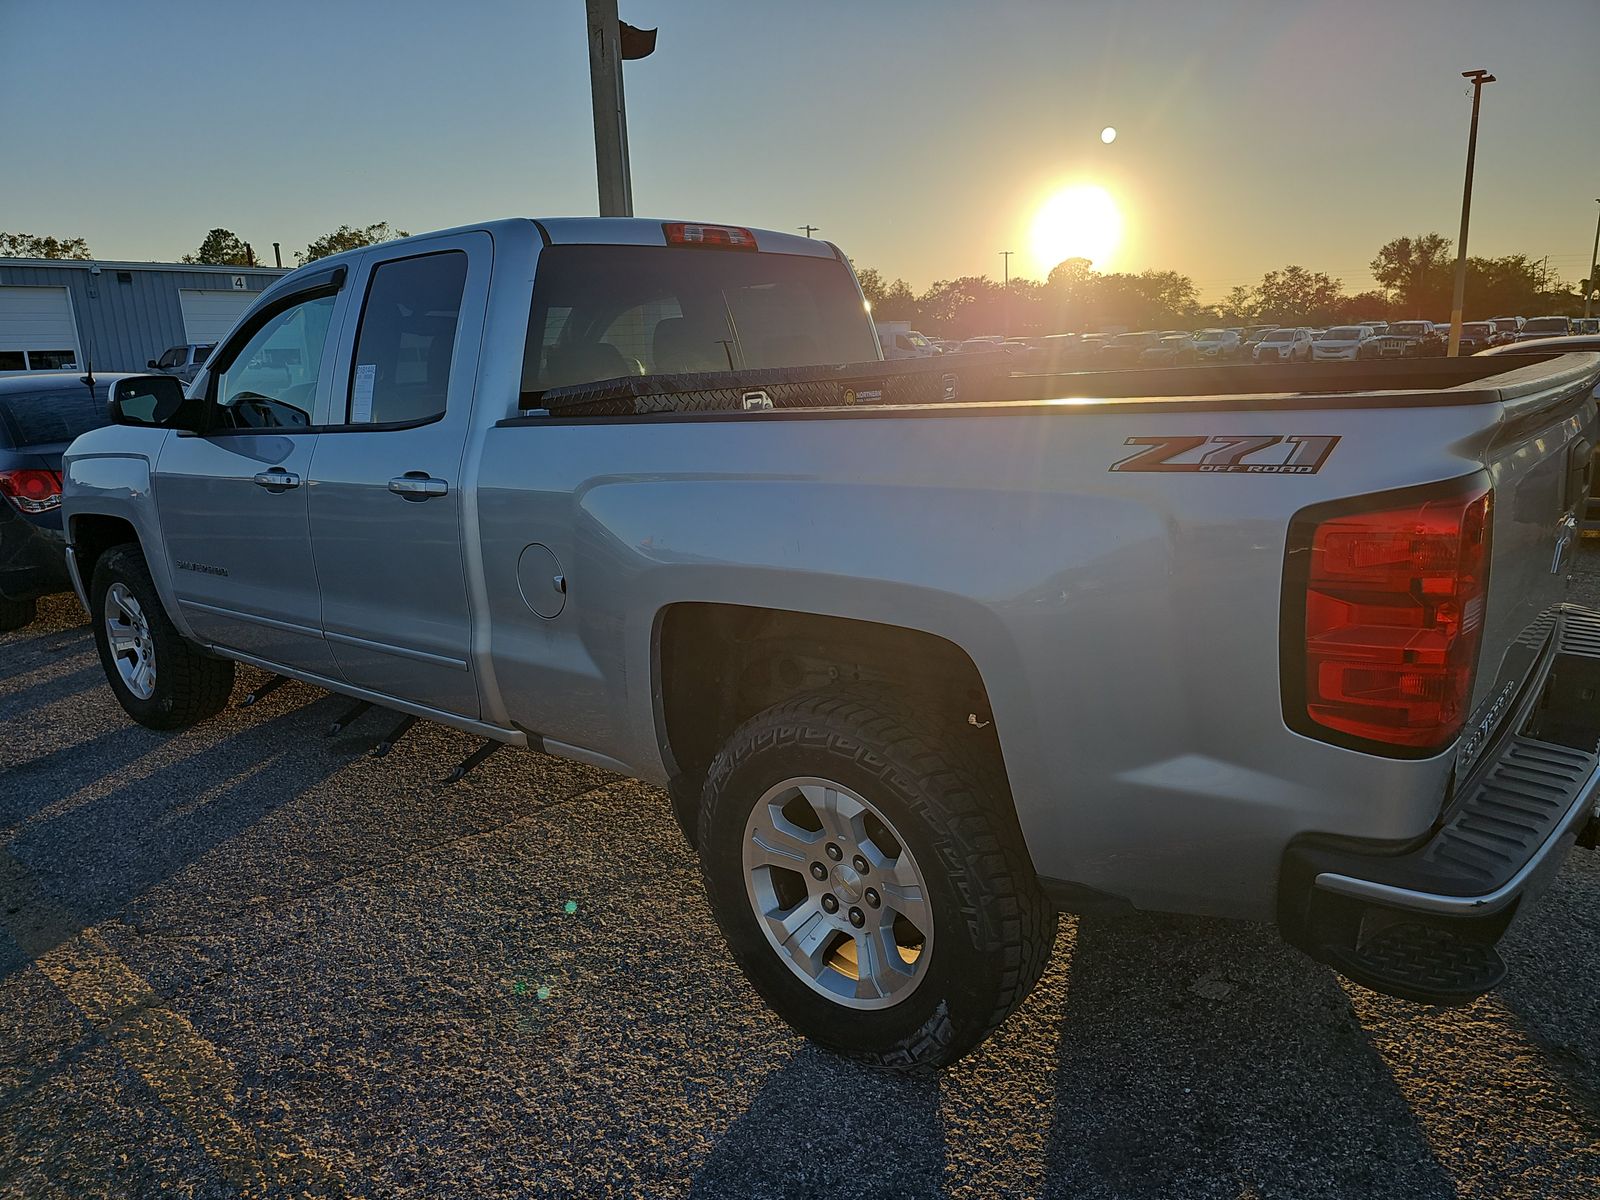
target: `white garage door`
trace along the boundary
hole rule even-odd
[[[0,286],[0,372],[76,368],[80,347],[68,290],[63,287]]]
[[[237,319],[257,296],[256,292],[233,290],[228,291],[180,289],[180,302],[187,340],[194,343],[213,343],[219,341],[231,328]]]

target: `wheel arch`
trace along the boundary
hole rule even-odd
[[[693,842],[703,780],[713,758],[735,729],[755,714],[796,696],[833,686],[885,688],[911,706],[941,721],[953,736],[962,737],[1003,793],[1001,800],[1015,811],[988,687],[973,657],[962,647],[944,636],[907,626],[794,610],[713,602],[678,602],[666,606],[657,613],[653,641],[653,696],[657,734],[676,817]]]

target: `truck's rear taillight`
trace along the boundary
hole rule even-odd
[[[1308,509],[1297,516],[1290,529],[1283,631],[1284,709],[1289,726],[1312,737],[1379,753],[1420,756],[1441,750],[1457,736],[1468,714],[1485,619],[1492,493],[1483,476],[1443,488],[1414,489]]]
[[[701,246],[753,251],[759,249],[754,235],[748,228],[716,225],[685,223],[664,223],[663,228],[667,243],[671,245]]]
[[[4,495],[20,511],[32,514],[44,513],[60,506],[62,485],[60,475],[49,470],[28,468],[0,471],[0,495]]]

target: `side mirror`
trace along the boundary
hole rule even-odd
[[[157,369],[158,364],[156,360],[152,359],[147,361],[147,369]]]
[[[113,424],[144,427],[190,429],[198,432],[199,422],[195,419],[199,404],[191,404],[185,396],[183,383],[175,377],[164,375],[130,376],[117,380],[112,386],[107,406],[109,416]]]

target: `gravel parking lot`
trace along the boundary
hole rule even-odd
[[[879,1076],[811,1049],[764,1009],[725,955],[663,793],[583,766],[508,751],[453,787],[440,780],[474,744],[465,735],[421,725],[384,761],[364,756],[385,722],[371,714],[336,739],[320,736],[344,702],[299,684],[175,737],[133,726],[105,689],[82,612],[62,599],[31,629],[0,640],[0,1193],[9,1196],[789,1196],[1584,1197],[1600,1194],[1600,858],[1581,852],[1507,948],[1513,976],[1499,992],[1463,1010],[1424,1010],[1358,990],[1282,946],[1269,928],[1157,916],[1064,921],[1052,968],[1023,1010],[988,1046],[936,1081]],[[1585,545],[1575,599],[1600,605],[1600,545]],[[242,670],[236,698],[262,675]]]

